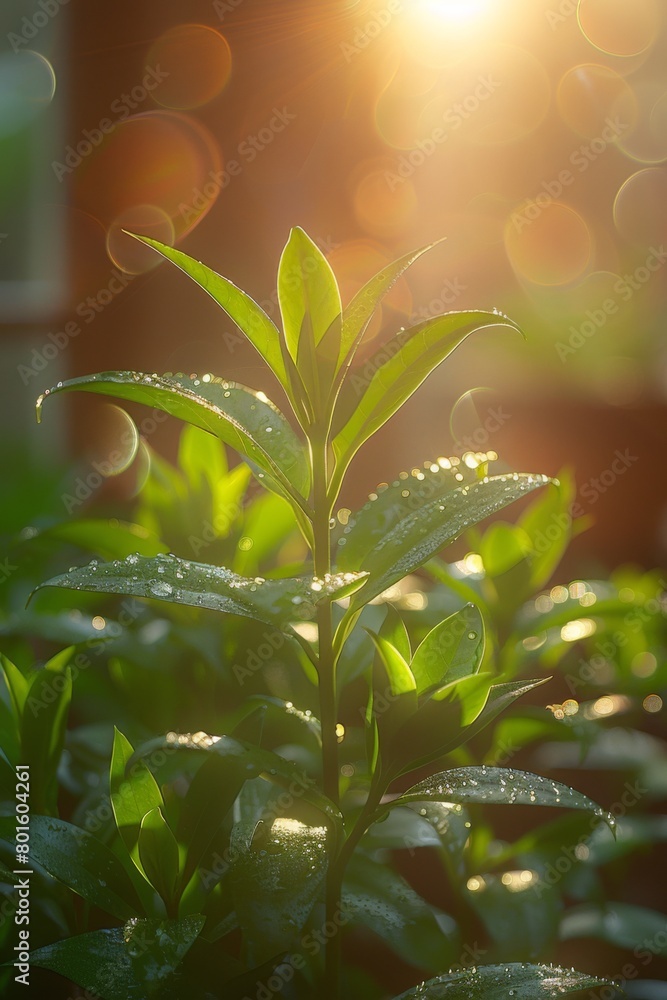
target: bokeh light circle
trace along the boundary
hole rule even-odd
[[[627,240],[635,245],[646,246],[667,242],[667,168],[648,168],[636,172],[623,183],[616,196],[613,209],[614,221],[618,232]]]
[[[555,201],[545,201],[545,205],[539,205],[539,198],[514,211],[507,221],[505,228],[505,249],[516,275],[536,284],[549,286],[568,284],[583,274],[589,264],[592,254],[592,237],[587,223],[578,212],[566,204]]]
[[[107,232],[106,243],[108,256],[117,267],[127,273],[136,274],[144,273],[156,267],[162,259],[156,251],[127,235],[125,231],[149,237],[172,246],[176,236],[173,221],[165,211],[157,206],[148,204],[132,206],[121,212],[111,224]]]
[[[224,188],[220,153],[214,139],[204,126],[188,117],[175,112],[153,111],[133,116],[117,124],[115,128],[78,168],[74,176],[78,204],[97,217],[107,229],[123,213],[138,206],[153,205],[172,220],[176,239],[190,231],[210,209]]]
[[[637,104],[637,113],[632,127],[621,135],[617,143],[618,147],[630,158],[638,162],[648,164],[659,163],[667,159],[667,95],[663,82],[654,81],[641,81],[634,85],[634,93]]]
[[[161,81],[153,96],[157,103],[167,108],[183,110],[199,107],[207,103],[220,94],[229,81],[232,68],[232,56],[230,47],[225,37],[213,28],[197,24],[181,24],[172,28],[159,37],[152,45],[147,56],[147,65],[153,67],[159,66],[166,78]]]
[[[411,222],[417,206],[417,197],[411,175],[404,177],[397,172],[397,164],[391,159],[366,161],[355,173],[352,198],[355,216],[365,232],[372,236],[387,237],[400,234]],[[409,164],[405,171],[414,173],[417,168]]]
[[[661,10],[656,0],[580,0],[577,15],[581,30],[589,42],[599,50],[612,55],[626,57],[637,55],[649,48],[656,39],[661,21]]]
[[[55,94],[56,86],[56,78],[53,66],[44,56],[31,50],[25,50],[12,53],[0,53],[0,137],[11,134],[29,125],[51,102]]]
[[[610,122],[620,136],[635,124],[638,113],[638,102],[630,84],[618,73],[610,67],[589,63],[575,66],[568,70],[560,80],[557,91],[557,106],[563,121],[579,135],[592,139],[599,136],[609,129]]]
[[[102,403],[102,412],[96,422],[96,432],[94,448],[95,454],[91,456],[94,466],[101,475],[107,478],[119,475],[128,469],[137,455],[140,437],[136,424],[125,410],[115,404]]]

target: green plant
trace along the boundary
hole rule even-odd
[[[333,516],[346,472],[354,455],[468,334],[485,326],[517,327],[497,312],[446,313],[395,335],[366,383],[349,378],[352,362],[379,299],[424,250],[408,254],[375,276],[343,310],[333,274],[325,258],[301,229],[292,230],[277,274],[283,333],[242,290],[172,247],[143,239],[207,290],[244,332],[273,371],[291,407],[299,432],[264,395],[218,377],[108,372],[59,384],[42,397],[77,389],[150,405],[184,420],[239,452],[257,480],[289,510],[309,555],[300,575],[253,575],[168,554],[153,536],[143,539],[143,550],[126,552],[128,537],[105,536],[113,561],[78,567],[40,586],[141,597],[249,618],[290,644],[295,668],[318,690],[319,720],[295,708],[291,700],[247,698],[230,721],[231,735],[169,733],[135,747],[119,730],[115,734],[108,780],[114,823],[110,844],[56,817],[52,795],[31,823],[33,860],[91,904],[126,923],[124,928],[88,931],[35,952],[33,963],[59,971],[108,1000],[127,995],[177,996],[183,971],[193,995],[249,996],[256,983],[279,981],[282,995],[340,997],[342,926],[365,923],[417,967],[441,974],[401,997],[532,996],[576,992],[601,982],[583,974],[516,962],[442,974],[458,956],[456,934],[444,915],[418,896],[398,873],[378,863],[374,851],[394,843],[397,830],[384,826],[388,815],[403,817],[404,838],[426,819],[455,860],[468,835],[455,825],[470,804],[563,805],[615,825],[592,800],[561,783],[516,769],[460,762],[461,748],[517,699],[545,681],[494,677],[484,619],[474,601],[444,616],[415,645],[401,617],[390,607],[383,621],[367,627],[375,657],[359,671],[354,662],[363,633],[359,619],[382,594],[424,564],[438,576],[437,552],[479,521],[550,482],[545,475],[489,474],[489,456],[480,453],[433,461],[381,489],[348,521],[332,555]],[[265,722],[275,711],[302,726],[298,747],[265,746]],[[210,474],[217,453],[211,449],[199,463],[200,480],[207,467],[210,494],[224,481],[225,496],[240,495],[246,474],[219,468],[219,479]],[[149,765],[156,754],[166,755],[187,785],[179,800],[157,783]],[[357,682],[364,674],[368,699],[361,723],[338,715],[346,687]],[[339,741],[365,745],[366,771],[351,778],[340,773]],[[207,979],[188,958],[215,949],[215,977]],[[511,556],[497,563],[499,575],[521,562],[521,546],[507,546]],[[536,565],[531,586],[549,577],[544,565]],[[154,491],[153,528],[162,528],[160,507]],[[6,675],[22,697],[23,688],[6,662]],[[447,755],[457,765],[442,772],[437,765]],[[419,769],[421,779],[407,788],[404,778]],[[226,859],[220,871],[206,868],[219,855]],[[484,550],[491,565],[495,549],[490,541]]]

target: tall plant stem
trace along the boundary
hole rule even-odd
[[[318,608],[318,664],[320,715],[322,730],[322,755],[323,791],[337,805],[339,796],[335,664],[333,646],[333,623],[331,602],[323,601]],[[320,428],[309,437],[314,481],[313,556],[316,576],[323,577],[331,571],[330,520],[332,505],[328,491],[328,463],[326,430]],[[340,963],[340,943],[336,934],[327,941],[324,962],[324,979],[322,993],[324,1000],[337,1000],[339,993]],[[332,921],[340,904],[340,881],[337,877],[334,858],[330,856],[326,888],[326,921]]]

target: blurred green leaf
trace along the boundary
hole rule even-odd
[[[628,950],[633,949],[636,958],[642,958],[647,955],[660,955],[667,958],[667,919],[664,913],[631,904],[610,901],[600,905],[592,905],[586,904],[569,910],[563,915],[560,926],[560,935],[563,940],[577,938],[595,938]]]
[[[115,519],[79,519],[58,524],[46,529],[36,537],[50,538],[68,543],[97,554],[106,559],[121,559],[133,553],[151,557],[168,550],[166,545],[157,537],[140,525],[119,521]]]
[[[31,765],[30,797],[32,809],[40,813],[53,816],[57,815],[58,784],[57,771],[64,746],[67,720],[72,694],[72,680],[69,665],[75,650],[71,647],[62,651],[48,661],[44,668],[33,675],[27,694],[21,721],[21,744],[22,762]]]

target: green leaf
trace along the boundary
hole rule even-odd
[[[89,565],[71,570],[39,585],[36,591],[49,586],[79,590],[140,596],[248,617],[270,624],[285,625],[289,622],[314,617],[317,603],[322,600],[339,599],[363,584],[364,574],[334,574],[324,581],[314,577],[305,577],[270,580],[241,577],[226,568],[183,560],[173,555],[162,555],[151,559],[130,555],[126,560],[99,564],[95,560]]]
[[[390,689],[392,696],[396,697],[416,691],[416,682],[410,667],[401,654],[389,641],[367,630],[376,647],[386,671],[390,684]]]
[[[44,530],[36,537],[52,539],[68,543],[97,554],[106,559],[123,558],[132,553],[137,553],[143,556],[151,557],[167,551],[167,546],[155,535],[140,525],[119,521],[115,519],[79,519],[58,524]]]
[[[216,754],[236,762],[247,780],[260,777],[279,785],[290,793],[294,802],[302,800],[316,807],[336,828],[341,824],[341,811],[318,789],[317,782],[294,763],[272,752],[226,735],[212,736],[204,733],[188,734],[169,733],[165,736],[146,742],[135,751],[134,759],[148,755],[159,749],[193,751]]]
[[[110,796],[116,824],[120,836],[137,868],[143,873],[136,848],[143,818],[150,811],[163,805],[163,798],[154,776],[143,761],[136,761],[128,775],[128,764],[134,752],[133,746],[115,726],[110,771]]]
[[[411,669],[417,684],[417,691],[420,695],[432,688],[444,685],[476,673],[481,663],[484,647],[484,628],[480,611],[470,603],[460,611],[449,617],[431,630],[418,647],[410,664]]]
[[[177,921],[131,920],[122,928],[98,930],[57,941],[31,953],[30,961],[33,966],[51,970],[76,983],[92,995],[107,1000],[127,1000],[133,998],[154,996],[163,988],[167,987],[174,972],[197,938],[205,922],[204,916],[196,915]]]
[[[226,278],[180,251],[147,237],[132,234],[137,239],[154,248],[164,257],[174,263],[210,295],[239,327],[266,362],[286,390],[290,388],[282,355],[280,333],[269,317],[253,299]]]
[[[423,254],[442,241],[437,241],[410,252],[389,264],[373,276],[354,296],[343,312],[340,352],[338,362],[339,368],[347,362],[348,367],[352,361],[358,346],[377,306],[382,298],[391,288],[401,275]]]
[[[264,395],[239,384],[210,375],[194,378],[181,375],[151,375],[133,372],[111,371],[64,381],[40,396],[37,402],[37,413],[39,421],[44,398],[59,392],[81,390],[133,401],[154,407],[212,434],[235,449],[260,471],[257,476],[270,488],[306,509],[305,500],[310,490],[310,474],[306,453],[303,445],[284,416]]]
[[[430,698],[396,735],[392,749],[391,770],[397,774],[404,773],[434,761],[462,745],[483,729],[499,714],[519,697],[545,682],[548,678],[503,683],[490,686],[483,708],[470,721],[467,695],[475,696],[473,702],[476,713],[478,708],[478,687],[483,691],[488,682],[486,677],[479,674],[453,683],[449,687],[447,700],[443,701]]]
[[[358,854],[352,857],[345,876],[342,905],[345,922],[353,921],[363,923],[386,942],[396,954],[412,965],[431,972],[455,957],[455,922],[425,902],[404,879],[382,863]]]
[[[186,851],[180,884],[185,887],[203,858],[209,863],[213,845],[223,822],[237,797],[246,778],[245,768],[234,758],[226,758],[211,753],[194,775],[184,800],[176,833],[177,840],[185,846]]]
[[[211,435],[192,425],[186,425],[182,430],[179,441],[178,456],[178,465],[184,472],[191,490],[195,492],[201,492],[203,483],[207,485],[211,495],[213,495],[218,483],[229,473],[224,446]]]
[[[498,520],[490,526],[482,537],[479,548],[479,552],[483,560],[485,572],[493,578],[502,575],[522,561],[532,550],[531,542],[526,532],[519,527]]]
[[[332,442],[339,477],[346,468],[357,450],[372,435],[399,409],[437,366],[471,333],[490,326],[505,326],[518,331],[518,326],[500,313],[475,311],[449,313],[431,318],[398,334],[385,345],[383,351],[390,356],[373,373],[363,394],[351,414],[342,414],[345,423]]]
[[[386,604],[386,614],[379,633],[380,637],[390,642],[401,655],[406,662],[410,664],[411,656],[411,647],[409,635],[403,620],[392,604]]]
[[[316,348],[341,313],[341,303],[337,282],[329,264],[320,250],[299,226],[291,230],[288,241],[281,256],[278,273],[278,293],[286,345],[292,360],[297,363],[301,337],[309,338]],[[334,358],[338,353],[337,343]]]
[[[132,882],[122,863],[111,850],[89,833],[64,821],[45,816],[31,815],[30,828],[30,856],[32,861],[93,905],[123,921],[141,913],[141,907]],[[0,835],[10,843],[14,844],[15,823],[7,816],[0,819]]]
[[[546,476],[518,473],[479,478],[484,468],[470,468],[457,460],[442,459],[410,477],[404,475],[381,492],[350,519],[347,533],[339,540],[338,567],[345,570],[365,569],[371,575],[362,592],[352,601],[348,613],[352,614],[361,606],[428,560],[445,545],[459,536],[463,531],[516,500],[550,482]]]
[[[534,965],[519,963],[508,963],[500,965],[478,966],[474,969],[441,975],[397,996],[393,1000],[507,1000],[510,995],[516,1000],[542,1000],[609,985],[611,981],[596,978],[588,975],[556,966]]]
[[[401,794],[391,805],[401,805],[411,801],[435,801],[460,803],[539,805],[584,810],[604,819],[613,832],[616,820],[610,813],[606,813],[590,798],[559,782],[527,772],[481,765],[448,770],[430,776]]]
[[[281,952],[299,948],[302,944],[302,931],[314,905],[319,898],[327,867],[326,828],[308,826],[295,820],[277,818],[269,828],[263,823],[244,847],[234,845],[235,860],[230,872],[230,881],[237,915],[244,934],[244,941],[250,963],[257,965]]]
[[[58,783],[57,772],[64,745],[67,720],[72,693],[72,681],[69,664],[75,649],[71,647],[57,654],[40,670],[32,678],[27,696],[21,721],[21,745],[23,762],[31,765],[31,806],[37,812],[56,816],[57,812]]]
[[[139,855],[144,872],[167,906],[173,901],[179,875],[179,850],[175,837],[165,820],[160,808],[156,806],[142,818],[138,842]]]
[[[572,473],[565,468],[558,473],[558,481],[531,504],[518,520],[517,525],[528,536],[532,549],[530,556],[530,574],[531,592],[546,585],[552,576],[568,546],[575,532],[575,526],[570,511],[576,498],[577,491]]]
[[[603,905],[585,904],[569,910],[563,916],[560,926],[560,935],[563,940],[578,938],[595,938],[628,950],[634,949],[634,955],[641,946],[650,953],[667,957],[667,943],[665,939],[665,914],[645,907],[615,902],[608,902]]]
[[[3,668],[5,679],[9,693],[14,715],[18,725],[22,716],[26,700],[30,686],[30,680],[26,678],[16,665],[0,652],[0,664]]]

